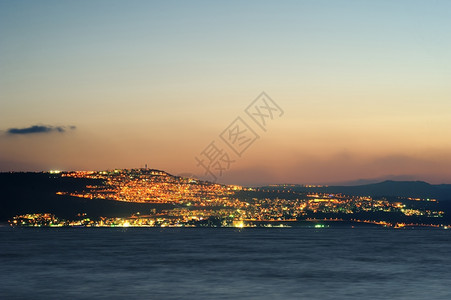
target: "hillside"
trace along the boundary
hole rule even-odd
[[[83,190],[88,185],[98,185],[103,183],[99,180],[82,178],[74,178],[62,177],[58,175],[52,175],[48,173],[0,173],[0,222],[5,222],[14,215],[32,213],[51,213],[64,218],[74,219],[80,213],[85,213],[94,218],[99,216],[122,217],[129,216],[137,212],[148,213],[153,209],[159,209],[169,206],[163,204],[135,203],[98,199],[87,199],[55,194],[60,191],[66,191],[70,192]]]
[[[393,227],[396,223],[436,225],[451,222],[448,213],[451,209],[450,193],[451,185],[432,185],[425,182],[403,182],[387,181],[376,184],[353,186],[308,187],[299,185],[274,185],[264,188],[249,188],[216,184],[183,177],[173,176],[163,171],[146,169],[116,170],[88,172],[65,172],[60,174],[40,173],[0,173],[0,222],[5,222],[18,215],[48,213],[67,220],[113,218],[127,218],[133,216],[151,216],[153,223],[160,219],[163,225],[179,226],[179,224],[190,225],[228,225],[244,220],[248,222],[301,221],[312,219],[339,219],[345,221],[356,220],[373,222],[379,224],[390,223]]]

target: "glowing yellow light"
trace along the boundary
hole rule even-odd
[[[243,228],[244,226],[244,222],[241,220],[236,220],[238,221],[233,221],[233,226],[237,228]]]

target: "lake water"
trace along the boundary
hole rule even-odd
[[[252,299],[451,299],[451,230],[415,229],[398,230],[379,228],[245,228],[240,230],[228,228],[61,228],[41,229],[0,227],[0,299]]]

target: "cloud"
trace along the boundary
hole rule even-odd
[[[33,125],[33,126],[22,128],[10,128],[5,132],[9,135],[28,135],[32,134],[45,133],[58,132],[62,133],[67,131],[76,129],[76,126],[57,126],[37,125]]]

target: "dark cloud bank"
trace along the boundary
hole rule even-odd
[[[45,133],[58,132],[62,133],[67,131],[76,129],[76,127],[74,126],[57,126],[37,125],[33,125],[33,126],[22,128],[10,128],[5,132],[9,135],[28,135],[32,134]]]

